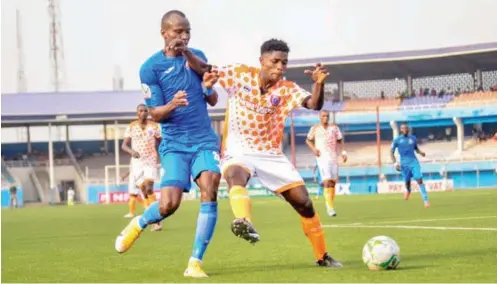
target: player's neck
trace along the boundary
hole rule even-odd
[[[325,129],[326,128],[329,126],[329,123],[321,123],[321,127],[322,125]]]
[[[168,52],[165,47],[162,51],[163,54],[167,57],[171,58],[175,58],[181,56],[181,54],[173,50],[169,50]]]
[[[266,80],[262,73],[259,73],[259,85],[261,92],[261,94],[264,94],[268,92],[277,82],[267,79]]]

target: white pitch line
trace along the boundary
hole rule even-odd
[[[410,223],[427,222],[446,221],[463,220],[482,219],[497,218],[497,215],[492,215],[494,216],[482,216],[464,217],[444,218],[430,219],[426,219],[402,220],[390,221],[372,222],[368,224],[387,224],[406,223]]]
[[[324,225],[321,227],[330,228],[380,228],[403,229],[415,229],[438,230],[454,230],[477,231],[497,231],[497,228],[493,228],[463,227],[450,227],[428,226],[404,226],[400,225],[396,226],[392,225]]]

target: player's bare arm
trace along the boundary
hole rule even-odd
[[[204,73],[203,76],[203,84],[205,88],[205,90],[204,94],[206,102],[211,106],[215,106],[217,104],[218,100],[218,95],[214,89],[213,88],[214,84],[216,83],[219,78],[219,76],[217,70],[208,70],[210,71]]]
[[[324,84],[326,80],[330,73],[319,63],[315,65],[315,70],[305,70],[304,73],[310,75],[315,83],[314,84],[312,90],[312,94],[310,98],[304,101],[303,106],[308,109],[315,110],[320,110],[324,103]]]
[[[172,112],[177,108],[179,107],[183,107],[188,105],[188,101],[186,97],[187,95],[185,91],[180,91],[175,94],[175,95],[173,99],[168,103],[166,105],[160,106],[154,108],[150,108],[150,111],[153,121],[158,122],[158,123],[162,121],[167,119]]]
[[[426,153],[420,150],[418,146],[416,144],[415,149],[416,153],[422,156],[423,157],[427,156],[426,155]]]
[[[392,163],[396,164],[394,163],[398,162],[396,160],[395,153],[395,149],[392,149],[390,153],[390,155]]]
[[[339,146],[339,150],[342,156],[342,159],[344,163],[346,163],[348,159],[347,153],[345,149],[345,145],[343,139],[339,139],[338,141],[337,139],[337,143]]]
[[[315,156],[318,157],[320,156],[320,151],[315,147],[314,140],[306,139],[306,143],[308,147],[312,150]]]
[[[140,157],[139,153],[135,151],[130,147],[131,141],[131,137],[127,137],[125,138],[124,139],[121,148],[124,151],[129,154],[134,158],[138,158]]]

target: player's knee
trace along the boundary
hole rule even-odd
[[[238,185],[245,186],[250,176],[244,169],[238,166],[232,166],[228,168],[224,174],[224,176],[230,188],[233,186]]]
[[[419,185],[423,184],[423,182],[422,178],[418,179],[417,178],[417,182]]]
[[[295,208],[302,217],[309,218],[313,217],[315,214],[312,201],[309,197],[306,197],[303,201],[296,205]]]
[[[159,203],[159,211],[161,215],[161,216],[166,217],[171,215],[175,213],[179,207],[181,202],[181,199],[165,198],[161,198],[160,202]]]

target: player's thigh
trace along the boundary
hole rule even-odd
[[[229,188],[236,185],[245,186],[248,182],[251,176],[253,176],[255,171],[253,161],[247,155],[239,153],[235,154],[229,153],[225,153],[221,161],[221,171],[223,176],[226,180]]]
[[[282,155],[256,154],[250,154],[250,159],[254,161],[254,166],[256,174],[261,183],[271,191],[277,194],[280,194],[290,189],[301,186],[304,186],[304,181],[298,172],[286,156]]]
[[[416,163],[411,166],[412,179],[413,177],[415,180],[419,180],[422,179],[423,176],[422,175],[421,168],[419,164],[420,163]]]
[[[412,171],[411,166],[406,164],[401,166],[401,173],[404,180],[405,181],[410,181],[412,177]]]
[[[200,178],[201,174],[205,172],[210,172],[214,174],[209,176],[215,177],[219,180],[221,174],[220,165],[220,157],[218,151],[206,150],[200,150],[195,153],[192,158],[191,168],[191,172],[193,179],[197,181],[198,178]]]
[[[190,167],[192,159],[192,155],[188,153],[178,152],[166,152],[161,158],[161,162],[162,174],[160,184],[160,189],[167,188],[177,188],[183,191],[188,192],[191,187],[190,177],[191,175],[191,171]]]
[[[131,195],[136,195],[140,194],[140,190],[138,186],[136,185],[135,178],[133,174],[134,173],[130,173],[128,177],[128,193]]]

